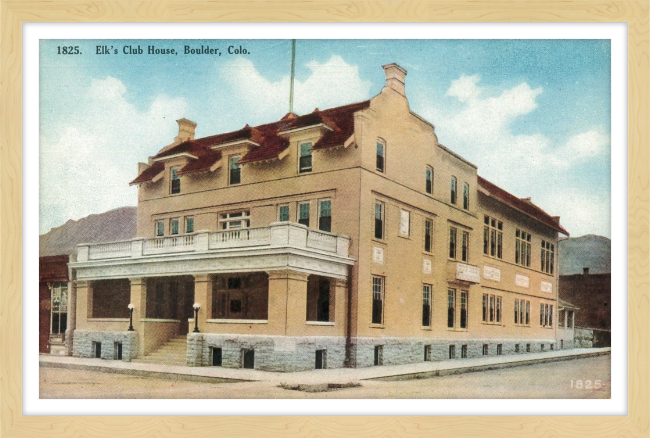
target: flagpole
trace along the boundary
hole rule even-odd
[[[291,62],[290,85],[290,93],[289,112],[293,114],[293,105],[294,85],[295,63],[295,44],[296,40],[292,38],[291,43]]]

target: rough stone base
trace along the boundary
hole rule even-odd
[[[93,343],[101,342],[101,359],[114,360],[116,354],[115,347],[115,343],[122,343],[122,360],[128,362],[137,356],[138,350],[138,340],[137,333],[133,331],[122,331],[118,332],[108,331],[104,332],[100,331],[84,331],[76,330],[74,333],[73,348],[73,356],[77,357],[90,358],[95,357],[95,353]]]
[[[260,370],[282,372],[291,372],[315,369],[316,350],[326,350],[324,368],[344,368],[345,354],[345,337],[294,337],[239,335],[207,334],[196,334],[192,333],[188,335],[187,346],[187,366],[212,366],[212,348],[222,348],[222,366],[229,368],[243,368],[243,349],[249,349],[254,350],[254,369]]]
[[[575,335],[574,344],[576,348],[592,348],[594,339],[594,331],[590,329],[580,328],[575,328]]]
[[[474,358],[483,357],[483,345],[488,344],[487,356],[498,356],[498,346],[501,345],[501,355],[523,354],[527,353],[527,344],[530,344],[530,352],[550,351],[557,348],[555,340],[515,340],[511,339],[497,340],[493,339],[479,340],[436,339],[424,338],[357,338],[353,344],[352,359],[351,367],[369,367],[375,365],[375,346],[382,346],[381,365],[394,365],[416,363],[425,361],[425,346],[430,346],[430,359],[434,361],[450,359],[450,345],[455,346],[455,354],[454,359],[462,359],[462,346],[465,345],[467,349],[467,358]]]

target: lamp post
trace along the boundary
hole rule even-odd
[[[133,304],[128,304],[128,306],[127,306],[130,312],[130,324],[128,330],[129,331],[134,331],[133,322],[133,312],[134,308]]]
[[[198,333],[200,332],[198,326],[198,314],[201,307],[200,303],[196,302],[193,305],[193,307],[195,315],[195,326],[193,332],[194,333]]]

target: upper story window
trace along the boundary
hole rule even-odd
[[[170,171],[171,179],[171,194],[177,194],[181,192],[181,183],[180,176],[177,174],[180,169],[180,167],[172,167]]]
[[[64,335],[67,328],[67,320],[68,290],[67,283],[63,282],[56,282],[52,284],[51,293],[51,328],[50,333]]]
[[[553,327],[553,304],[540,303],[540,326],[547,327]]]
[[[546,273],[553,274],[554,272],[554,244],[551,243],[544,240],[542,240],[541,251],[541,270]]]
[[[517,229],[516,230],[515,263],[523,266],[530,267],[531,251],[531,237],[530,233]]]
[[[497,295],[489,294],[483,294],[483,304],[482,321],[486,323],[501,323],[502,319],[502,297]]]
[[[399,234],[403,237],[409,237],[410,235],[410,212],[406,210],[400,210],[400,217]]]
[[[185,233],[193,233],[194,231],[194,217],[192,216],[186,216],[185,219]]]
[[[155,223],[155,233],[156,237],[160,237],[164,236],[164,220],[157,220]]]
[[[455,320],[456,298],[456,289],[449,289],[448,292],[448,328],[453,328],[455,324]]]
[[[469,257],[469,253],[470,237],[469,232],[466,231],[462,231],[462,243],[461,260],[464,262],[468,262]]]
[[[502,258],[502,238],[503,222],[485,215],[484,218],[484,254],[489,255],[493,257]]]
[[[458,229],[454,227],[450,227],[449,246],[449,259],[456,259],[458,256],[457,246],[458,242]],[[469,254],[470,236],[469,232],[463,230],[461,233],[461,248],[460,257],[461,261],[465,262],[469,262]]]
[[[432,251],[432,247],[433,221],[430,219],[425,219],[424,228],[424,251],[426,252],[430,252]]]
[[[377,276],[373,276],[372,279],[373,294],[372,317],[372,324],[383,324],[384,283],[384,277]]]
[[[290,215],[289,205],[287,204],[283,204],[285,205],[279,205],[278,210],[278,221],[282,222],[286,222],[289,221]]]
[[[456,259],[457,249],[457,229],[454,227],[450,227],[449,242],[449,258],[452,259]]]
[[[467,210],[469,209],[470,201],[470,190],[469,185],[468,183],[464,183],[463,188],[463,207],[466,211]]]
[[[318,226],[321,231],[331,232],[331,200],[328,199],[324,200],[319,200],[319,221]]]
[[[309,227],[310,221],[310,203],[308,202],[303,202],[298,204],[298,222],[303,225]]]
[[[425,182],[426,180],[425,187],[426,193],[431,194],[433,193],[433,180],[434,172],[432,167],[431,166],[427,166],[425,174]]]
[[[241,165],[238,163],[241,157],[240,155],[230,157],[229,164],[230,162],[229,169],[229,185],[235,185],[240,184],[241,180]]]
[[[383,173],[385,170],[385,145],[386,144],[381,141],[377,141],[376,150],[376,170]]]
[[[530,300],[525,300],[515,299],[514,306],[514,323],[518,325],[530,325]]]
[[[179,225],[180,219],[178,218],[173,218],[171,219],[170,220],[170,233],[171,235],[175,235],[179,234]]]
[[[250,228],[250,211],[237,211],[239,212],[224,213],[219,215],[219,228],[223,230],[237,229],[246,228]]]
[[[311,152],[312,142],[306,142],[299,145],[300,156],[299,154],[299,173],[311,172],[312,168],[312,156]]]
[[[460,328],[465,329],[468,327],[468,291],[461,291],[460,314]]]
[[[452,204],[456,204],[457,200],[457,178],[453,175],[451,179],[450,194],[450,200]]]
[[[374,237],[377,239],[384,239],[384,226],[385,206],[384,202],[376,201],[375,206],[375,212]]]

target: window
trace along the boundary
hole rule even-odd
[[[311,149],[312,145],[311,141],[306,143],[301,143],[299,147],[300,151],[299,160],[299,173],[311,172],[312,168],[312,158]]]
[[[502,344],[497,344],[497,355],[502,355]]]
[[[211,348],[212,352],[212,366],[222,366],[222,348],[213,347]]]
[[[450,227],[449,246],[449,258],[454,259],[456,258],[456,249],[457,233],[457,229],[454,227]]]
[[[170,221],[170,233],[171,235],[175,235],[179,234],[179,225],[180,219],[178,218],[172,218]]]
[[[544,351],[545,349],[545,344],[542,343],[541,346],[541,351]]]
[[[450,200],[452,204],[456,204],[457,200],[457,180],[455,176],[452,176],[451,180],[450,195]]]
[[[425,345],[424,348],[424,361],[431,361],[432,359],[432,346],[430,345]]]
[[[374,276],[372,277],[373,283],[373,295],[372,318],[372,324],[383,324],[383,313],[384,291],[384,277]]]
[[[404,237],[408,237],[410,234],[410,212],[405,210],[400,210],[400,220],[399,231],[400,235]]]
[[[316,350],[315,353],[315,369],[326,369],[326,361],[327,351],[324,349],[320,350]]]
[[[449,359],[455,359],[455,345],[449,345]]]
[[[540,326],[547,327],[553,327],[553,304],[540,303]]]
[[[319,203],[319,230],[329,232],[331,232],[331,200],[320,200]]]
[[[250,211],[238,211],[240,212],[225,213],[220,215],[219,222],[220,226],[218,227],[223,230],[237,229],[246,228],[250,227]]]
[[[468,318],[468,291],[461,291],[460,315],[460,328],[465,329],[467,328]]]
[[[489,255],[493,257],[502,258],[502,238],[503,222],[490,217],[486,215],[484,218],[484,254]]]
[[[425,219],[424,230],[424,251],[427,252],[431,252],[432,250],[432,241],[433,225],[433,221],[430,219]]]
[[[116,360],[122,360],[123,358],[123,344],[120,342],[114,342],[114,355],[113,359]]]
[[[230,157],[229,164],[230,162],[229,181],[229,185],[235,185],[240,184],[241,180],[241,167],[239,163],[238,163],[241,157],[239,156]]]
[[[518,229],[516,231],[515,261],[515,263],[523,266],[530,267],[531,243],[531,235],[528,233]]]
[[[57,335],[64,335],[67,328],[67,315],[68,293],[67,283],[63,282],[56,282],[52,284],[51,293],[51,324],[50,333]]]
[[[514,323],[517,325],[530,325],[530,301],[524,300],[515,299],[514,306]]]
[[[469,252],[469,243],[470,237],[469,232],[463,230],[462,235],[462,245],[461,260],[464,262],[468,262]]]
[[[515,344],[515,353],[519,353],[520,351],[520,344]]]
[[[486,323],[502,323],[503,303],[502,297],[490,294],[483,294],[483,310],[482,314],[483,316],[482,321]]]
[[[303,225],[309,227],[310,221],[310,203],[308,202],[298,203],[298,222]]]
[[[448,292],[448,328],[454,328],[455,319],[456,297],[456,291],[453,289],[449,289]]]
[[[156,237],[160,237],[164,236],[164,221],[162,220],[157,220],[155,223],[155,233]]]
[[[178,172],[180,169],[180,167],[172,167],[170,172],[171,178],[171,194],[177,194],[181,192],[181,183],[179,175],[178,177]]]
[[[382,345],[378,345],[374,347],[374,364],[375,366],[379,366],[383,365],[383,347]]]
[[[426,183],[425,186],[426,193],[431,194],[433,193],[433,178],[434,172],[433,174],[433,169],[431,166],[427,166],[425,174]]]
[[[385,206],[383,202],[376,201],[375,206],[375,227],[374,234],[376,239],[383,239],[384,233],[384,224]]]
[[[92,346],[93,352],[95,358],[101,358],[101,342],[92,342]]]
[[[278,221],[283,222],[288,222],[289,220],[289,216],[290,212],[289,209],[289,205],[284,204],[286,205],[280,205],[278,208]]]
[[[423,304],[422,309],[422,327],[431,327],[431,285],[425,284],[423,285],[422,304]]]
[[[186,217],[185,218],[185,233],[193,233],[194,231],[194,217],[192,216],[188,216]]]
[[[382,141],[378,141],[376,147],[376,170],[383,173],[385,170],[385,145]]]
[[[249,369],[254,369],[254,350],[252,349],[243,349],[242,348],[241,353],[242,368]]]
[[[484,356],[490,355],[489,354],[489,348],[488,344],[483,344],[483,347],[482,352]]]
[[[531,344],[527,343],[529,344],[526,344],[526,352],[530,352],[531,350]]]
[[[464,183],[463,188],[463,207],[466,211],[467,210],[469,209],[470,197],[469,183]]]
[[[467,358],[467,351],[468,347],[467,344],[463,344],[461,347],[461,358]]]
[[[541,270],[546,273],[553,274],[554,272],[554,245],[549,242],[542,240],[541,249]]]

